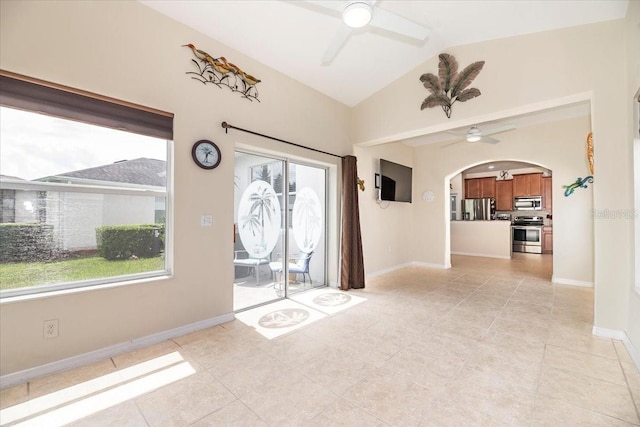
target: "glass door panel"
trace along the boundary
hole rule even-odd
[[[286,181],[286,161],[235,151],[234,200],[234,310],[239,310],[273,301],[284,296],[284,289],[276,285],[280,274],[276,264],[286,251],[283,245],[287,219],[284,214],[287,208],[286,198],[287,190],[284,185]]]
[[[288,215],[289,235],[287,239],[289,248],[288,269],[287,296],[306,290],[326,285],[326,181],[326,169],[297,163],[289,162],[289,195],[290,203]]]

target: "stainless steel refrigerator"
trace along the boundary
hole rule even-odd
[[[463,199],[461,202],[462,220],[494,220],[496,211],[495,198],[478,198],[476,199]]]

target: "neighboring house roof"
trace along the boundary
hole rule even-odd
[[[110,164],[81,170],[64,173],[53,176],[38,179],[35,181],[63,181],[67,178],[97,181],[127,183],[131,184],[164,187],[166,184],[166,162],[162,160],[151,159],[147,158],[139,158],[137,159],[120,161]]]
[[[13,176],[5,175],[0,174],[0,179],[6,179],[17,180],[24,181],[24,179],[17,177]]]

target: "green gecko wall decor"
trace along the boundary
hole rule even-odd
[[[588,188],[587,183],[593,183],[593,176],[589,175],[591,176],[587,176],[584,178],[578,177],[575,182],[567,186],[565,185],[561,186],[565,189],[564,196],[566,197],[570,196],[577,188]]]

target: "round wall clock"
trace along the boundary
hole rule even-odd
[[[216,168],[221,163],[221,153],[219,148],[214,142],[207,140],[199,140],[192,146],[192,156],[195,163],[200,167],[208,170]]]

